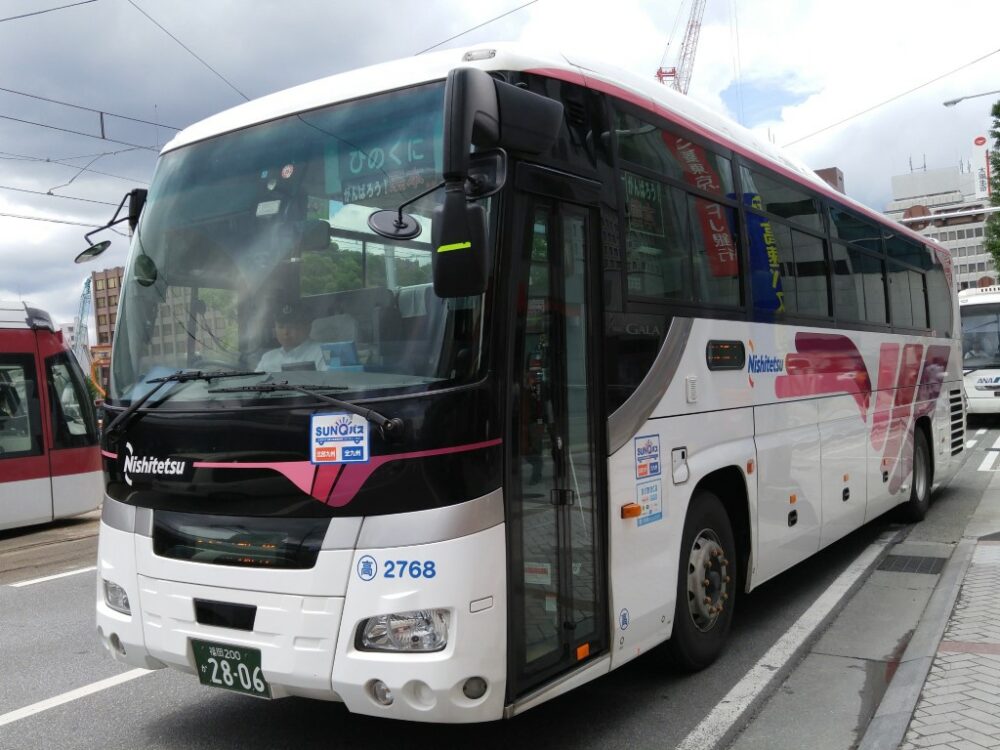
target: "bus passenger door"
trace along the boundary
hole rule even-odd
[[[52,520],[52,500],[49,473],[49,460],[45,451],[35,354],[31,352],[0,354],[0,529],[47,522]],[[33,331],[24,331],[24,339],[34,349]],[[9,336],[22,332],[7,332]]]
[[[510,539],[510,700],[599,654],[607,649],[607,606],[604,564],[604,435],[598,426],[593,343],[596,326],[592,273],[599,215],[598,210],[547,198],[522,195],[518,202],[516,223],[515,305],[511,316],[509,428],[508,515]]]

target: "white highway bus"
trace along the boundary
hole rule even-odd
[[[18,301],[0,301],[0,530],[22,527],[74,516],[95,510],[101,505],[103,483],[95,414],[83,373],[60,332],[56,330],[48,313]]]
[[[960,291],[958,295],[962,334],[964,386],[968,414],[1000,414],[1000,285],[979,288],[971,288]]]
[[[675,92],[595,62],[498,45],[446,51],[350,72],[252,101],[186,129],[164,148],[148,196],[132,195],[133,236],[115,342],[102,448],[106,485],[99,549],[96,629],[113,658],[141,667],[180,669],[207,685],[262,697],[302,696],[343,702],[351,712],[418,721],[477,722],[514,715],[602,675],[662,643],[683,668],[699,669],[718,657],[743,594],[896,505],[918,520],[927,510],[931,486],[954,472],[965,444],[957,318],[949,257],[920,236],[837,193],[795,161]]]

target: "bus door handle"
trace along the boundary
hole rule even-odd
[[[550,492],[550,501],[552,505],[559,506],[572,506],[575,502],[575,492],[571,489],[567,489],[553,488]]]

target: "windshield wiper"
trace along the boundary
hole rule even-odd
[[[200,371],[186,371],[180,370],[170,375],[154,378],[144,382],[149,383],[157,384],[142,396],[134,401],[110,423],[106,429],[109,445],[117,441],[118,436],[125,428],[130,419],[148,400],[168,383],[179,383],[197,380],[204,380],[209,381],[213,379],[265,374],[264,372],[254,371]]]
[[[255,384],[257,385],[229,387],[209,390],[209,393],[225,393],[246,392],[265,393],[272,392],[293,391],[302,393],[331,404],[363,418],[374,424],[378,427],[383,438],[387,440],[399,437],[402,433],[404,422],[398,417],[388,418],[370,408],[363,407],[326,395],[320,391],[345,390],[341,387],[296,385],[283,381]]]

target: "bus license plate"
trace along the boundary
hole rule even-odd
[[[261,666],[261,654],[259,649],[255,649],[197,640],[191,640],[199,679],[202,684],[269,699],[271,695],[270,687],[264,678]]]

